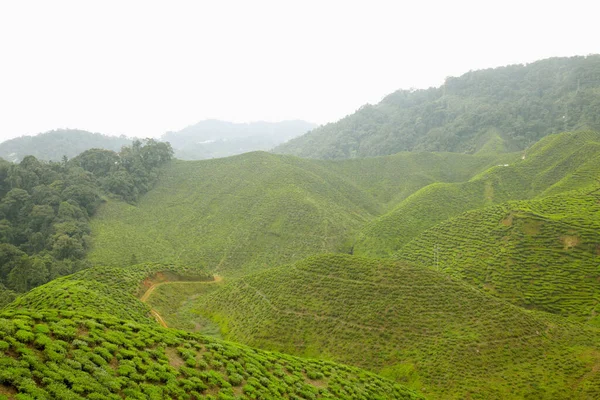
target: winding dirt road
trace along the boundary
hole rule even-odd
[[[213,284],[221,282],[224,279],[220,276],[215,274],[214,280],[210,281],[169,281],[159,282],[151,285],[146,291],[140,298],[140,301],[146,303],[156,288],[162,285],[167,284]],[[151,313],[160,325],[168,329],[168,325],[159,313],[155,309],[151,309]]]

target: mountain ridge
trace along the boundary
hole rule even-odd
[[[443,151],[475,153],[489,146],[509,152],[522,150],[548,134],[581,129],[600,130],[600,120],[593,111],[600,107],[600,55],[543,59],[526,65],[514,65],[469,72],[459,77],[449,77],[441,87],[418,90],[399,90],[387,96],[378,104],[365,106],[337,122],[325,125],[275,148],[273,152],[311,158],[340,159],[393,154],[402,151]]]

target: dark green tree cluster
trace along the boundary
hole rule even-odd
[[[543,137],[555,133],[583,129],[600,130],[600,54],[585,57],[553,58],[524,65],[516,65],[469,72],[459,77],[449,77],[442,86],[423,90],[400,90],[387,96],[378,105],[366,105],[340,121],[323,126],[275,148],[274,152],[312,158],[335,159],[388,155],[404,151],[445,151],[467,153],[522,150]]]
[[[103,194],[111,195],[132,202],[149,189],[157,177],[159,167],[170,159],[173,153],[169,144],[150,140],[136,141],[130,147],[123,147],[119,153],[107,150],[91,149],[69,161],[64,157],[63,162],[44,162],[28,155],[18,165],[0,159],[0,304],[8,302],[16,292],[24,292],[60,276],[72,273],[86,267],[85,255],[90,246],[90,234],[89,219],[101,203]]]
[[[94,177],[99,185],[104,191],[128,202],[135,202],[139,196],[149,190],[158,177],[159,167],[173,157],[173,151],[169,142],[159,142],[153,139],[147,139],[143,141],[136,140],[129,146],[124,146],[119,153],[113,151],[101,149],[89,149],[71,160],[71,164],[79,166]]]

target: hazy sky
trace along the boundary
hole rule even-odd
[[[263,120],[303,119],[318,123],[332,122],[350,113],[363,104],[378,102],[383,96],[401,88],[439,86],[446,76],[456,76],[473,69],[528,62],[547,57],[600,53],[598,37],[598,15],[594,1],[413,1],[257,1],[99,1],[0,1],[0,140],[60,128],[78,128],[110,134],[157,136],[168,130],[177,130],[203,119],[215,118],[239,122]]]

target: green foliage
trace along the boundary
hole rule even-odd
[[[110,267],[98,267],[86,269],[75,274],[54,280],[19,297],[4,309],[11,310],[20,310],[37,311],[58,309],[64,311],[85,312],[97,314],[109,314],[122,319],[146,323],[154,320],[149,315],[149,308],[137,299],[143,294],[154,281],[168,278],[195,281],[210,281],[214,278],[201,269],[189,267],[157,264],[153,263],[118,268]]]
[[[600,296],[600,277],[598,266],[600,259],[600,192],[596,189],[576,191],[535,200],[512,202],[468,212],[430,228],[401,248],[396,257],[440,269],[490,293],[521,306],[574,317],[598,324],[600,319],[596,317],[596,310]]]
[[[316,398],[415,399],[422,398],[413,392],[371,373],[329,362],[303,360],[286,355],[256,350],[235,344],[217,341],[201,336],[123,320],[107,315],[55,311],[41,312],[6,312],[0,316],[0,330],[4,339],[0,343],[0,392],[16,394],[17,399],[33,398],[40,399],[60,398],[69,399],[175,398],[179,399],[214,398],[233,398],[242,394],[231,386],[248,388],[240,398]],[[47,326],[47,334],[39,333],[39,326]]]
[[[535,398],[540,399],[585,398],[600,391],[595,363],[600,361],[596,348],[600,342],[600,337],[595,329],[567,323],[559,319],[513,306],[448,277],[442,272],[395,262],[344,255],[325,255],[307,259],[298,263],[248,275],[195,300],[195,311],[218,322],[227,338],[263,348],[348,363],[381,372],[434,398],[480,398],[484,399]]]
[[[274,152],[312,158],[335,159],[380,156],[406,151],[444,151],[473,153],[500,150],[511,151],[522,150],[547,135],[564,131],[583,129],[600,130],[600,119],[596,110],[600,107],[600,54],[585,57],[553,58],[524,65],[517,65],[469,72],[457,78],[449,77],[441,87],[422,90],[400,90],[389,95],[376,105],[366,105],[338,122],[325,125],[275,148]]]
[[[502,163],[484,171],[466,182],[444,183],[433,183],[417,191],[399,203],[395,208],[366,225],[358,236],[354,248],[356,254],[372,256],[390,256],[426,229],[469,210],[480,208],[493,204],[500,204],[510,200],[525,199],[559,193],[563,191],[586,187],[595,183],[600,173],[600,134],[586,131],[549,136],[539,142],[526,152],[523,157],[508,163]]]
[[[378,208],[377,203],[350,183],[323,169],[294,158],[276,156],[265,153],[251,153],[240,156],[209,161],[189,162],[174,162],[165,168],[155,188],[141,199],[137,207],[120,202],[109,202],[101,208],[93,222],[94,246],[89,258],[93,263],[116,266],[126,264],[133,254],[142,262],[150,260],[168,263],[197,264],[228,273],[238,272],[244,269],[261,267],[285,260],[297,259],[320,250],[329,251],[340,248],[348,234],[358,229]]]
[[[206,335],[218,338],[222,338],[219,326],[209,319],[202,316],[194,312],[195,300],[198,296],[203,296],[218,289],[221,283],[211,282],[173,281],[171,281],[156,287],[146,302],[151,308],[159,313],[168,326],[195,332],[199,332]]]
[[[272,155],[265,153],[251,153],[240,156],[200,162],[173,162],[164,169],[156,186],[136,206],[111,201],[101,207],[93,221],[94,247],[88,258],[97,265],[127,265],[134,254],[136,260],[169,263],[201,264],[224,275],[229,275],[299,259],[318,252],[351,251],[351,238],[367,222],[413,191],[434,181],[461,181],[498,162],[494,158],[452,154],[422,155],[403,154],[358,162],[327,162]]]
[[[88,266],[84,259],[90,244],[90,233],[89,220],[101,202],[104,192],[134,202],[138,195],[148,190],[157,178],[158,168],[170,159],[172,152],[168,144],[156,142],[150,139],[144,142],[135,141],[131,148],[123,147],[120,154],[107,150],[88,150],[72,160],[61,163],[40,161],[32,156],[26,156],[18,165],[0,161],[0,284],[15,292],[25,292],[54,278],[75,272]],[[130,186],[126,187],[128,196],[123,196],[123,186],[116,187],[109,184],[115,176],[125,179]],[[6,303],[5,297],[12,294],[3,291],[0,297],[0,304]]]

